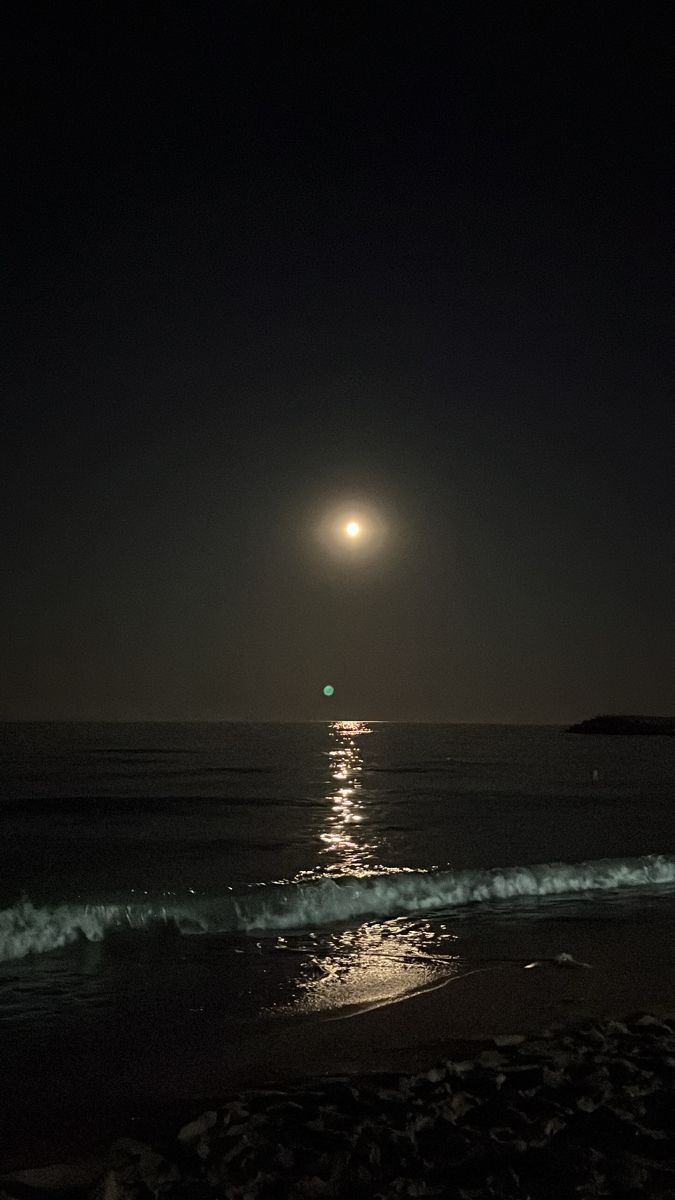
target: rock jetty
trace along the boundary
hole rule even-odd
[[[675,1022],[644,1014],[623,1022],[607,1021],[533,1038],[518,1036],[496,1038],[487,1049],[464,1061],[444,1061],[420,1074],[328,1079],[303,1089],[246,1091],[197,1117],[160,1145],[125,1139],[114,1144],[106,1172],[90,1195],[91,1200],[314,1200],[347,1197],[351,1200],[391,1200],[398,1197],[443,1197],[452,1200],[585,1200],[603,1196],[675,1198]]]
[[[569,727],[568,732],[587,734],[622,735],[656,735],[675,736],[675,718],[669,717],[622,715],[599,715],[589,719],[584,720]]]

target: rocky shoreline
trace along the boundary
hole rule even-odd
[[[317,1200],[329,1197],[370,1200],[430,1196],[475,1200],[487,1198],[573,1200],[603,1196],[675,1198],[675,1021],[642,1014],[623,1021],[597,1021],[535,1037],[503,1036],[463,1061],[444,1060],[423,1073],[325,1079],[307,1087],[245,1091],[149,1143],[125,1137],[114,1143],[95,1183],[69,1192],[95,1200]],[[26,1185],[7,1178],[0,1183],[0,1196],[26,1200]]]
[[[587,719],[570,726],[566,732],[591,735],[628,736],[675,736],[675,718],[667,717],[606,714]]]

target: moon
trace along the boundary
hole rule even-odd
[[[391,543],[393,526],[390,514],[368,498],[357,495],[346,495],[335,499],[331,505],[326,507],[314,526],[314,536],[320,544],[322,554],[325,558],[334,560],[335,564],[351,572],[367,570],[370,563],[374,563],[381,553]]]

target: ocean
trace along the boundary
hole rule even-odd
[[[456,977],[498,962],[518,970],[567,955],[592,967],[604,944],[626,945],[626,970],[641,971],[636,943],[669,946],[675,907],[675,739],[660,737],[586,737],[555,727],[408,725],[357,720],[301,724],[6,724],[0,727],[0,841],[0,1061],[12,1137],[29,1124],[87,1117],[94,1124],[114,1111],[148,1103],[159,1088],[164,1098],[214,1094],[250,1073],[275,1073],[273,1032],[349,1018],[445,986]]]

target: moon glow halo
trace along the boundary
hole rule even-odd
[[[320,544],[322,553],[327,559],[352,568],[360,568],[374,562],[390,539],[391,522],[379,506],[358,497],[349,497],[326,508],[314,527],[315,538]]]

